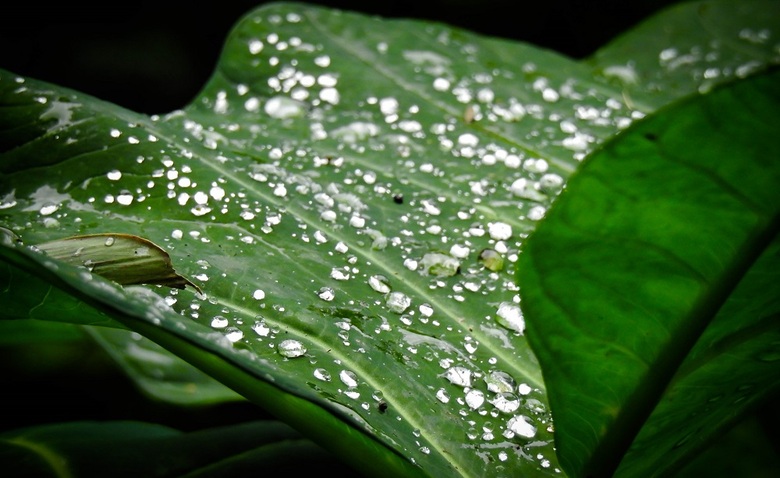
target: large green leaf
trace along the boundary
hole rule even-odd
[[[659,106],[697,89],[701,79],[662,100],[639,102],[640,94],[627,95],[610,70],[593,74],[593,67],[529,45],[481,36],[442,25],[403,20],[390,21],[299,4],[275,4],[250,12],[232,31],[213,77],[189,107],[157,118],[140,115],[80,93],[0,71],[0,225],[13,230],[29,245],[88,233],[128,233],[151,240],[169,252],[175,269],[201,287],[204,293],[143,286],[121,287],[76,266],[60,263],[18,243],[2,247],[2,301],[14,304],[6,318],[25,317],[126,327],[144,335],[259,404],[366,472],[375,475],[479,476],[559,474],[542,372],[526,340],[513,269],[522,241],[544,215],[567,179],[591,149]],[[768,2],[749,2],[736,21],[750,26],[764,17]],[[742,60],[721,49],[718,68],[736,67]],[[648,23],[661,29],[669,16]],[[648,45],[645,54],[657,57],[656,45]],[[703,30],[686,28],[693,39]]]
[[[629,104],[655,109],[688,94],[705,93],[724,81],[746,77],[769,63],[776,63],[778,58],[776,34],[777,22],[780,17],[780,3],[776,1],[723,1],[683,2],[666,10],[666,15],[657,15],[620,36],[599,50],[586,61],[593,69],[594,74],[607,76],[616,86],[621,87]]]
[[[191,406],[242,400],[241,396],[164,349],[157,344],[135,332],[105,327],[86,327],[85,330],[101,344],[123,370],[147,396],[164,402]]]
[[[81,422],[40,426],[10,431],[0,434],[0,456],[6,464],[14,464],[12,469],[6,470],[16,476],[55,477],[100,476],[161,478],[175,476],[208,477],[245,477],[248,470],[261,470],[270,474],[280,473],[311,474],[324,467],[350,476],[349,469],[324,453],[290,427],[278,422],[260,421],[187,433],[150,423],[124,422]],[[308,458],[304,461],[300,460],[301,453]]]
[[[631,476],[662,475],[729,423],[743,410],[780,387],[777,346],[780,341],[779,232],[780,228],[780,145],[774,140],[780,128],[780,69],[763,74],[678,104],[637,123],[596,152],[580,168],[546,218],[524,244],[518,267],[523,307],[529,322],[528,336],[541,362],[558,432],[556,436],[563,467],[574,476],[610,476],[665,391],[664,398],[619,471]]]

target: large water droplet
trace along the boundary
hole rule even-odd
[[[388,281],[386,277],[382,275],[372,275],[368,280],[368,284],[374,291],[385,294],[390,292],[390,287]]]
[[[493,249],[487,248],[481,251],[479,255],[479,260],[484,266],[487,269],[494,272],[497,272],[502,270],[504,266],[504,260],[500,253]]]
[[[505,240],[509,239],[512,235],[512,229],[511,225],[501,222],[497,222],[493,223],[488,223],[488,232],[492,239],[499,240]]]
[[[512,413],[518,409],[520,405],[520,399],[515,394],[511,393],[498,393],[490,402],[495,408],[504,413]]]
[[[502,302],[499,306],[497,312],[497,322],[501,325],[522,335],[524,333],[525,323],[522,312],[519,306],[510,302]]]
[[[393,312],[399,314],[404,312],[411,304],[411,298],[404,294],[400,292],[392,292],[388,294],[387,293],[385,305]]]
[[[302,356],[306,353],[306,349],[302,343],[296,340],[290,339],[286,339],[279,343],[277,349],[280,355],[289,358],[294,358]]]
[[[464,367],[460,366],[452,366],[445,372],[444,377],[448,380],[453,384],[463,387],[471,387],[472,371]]]
[[[506,432],[511,432],[512,434],[521,436],[527,438],[533,438],[536,434],[537,430],[535,426],[531,423],[531,419],[529,417],[522,415],[516,415],[507,422],[506,428]]]
[[[508,374],[501,371],[494,371],[486,375],[485,379],[488,391],[499,393],[504,393],[513,392],[515,388],[515,380]]]
[[[329,287],[322,287],[322,288],[318,290],[317,295],[318,295],[320,299],[327,301],[332,301],[335,297],[335,293],[333,289]]]
[[[270,327],[268,327],[264,320],[260,320],[253,324],[252,328],[259,336],[264,337],[268,336],[270,332]]]
[[[357,375],[353,372],[348,370],[342,370],[339,374],[340,379],[347,387],[352,388],[357,387],[358,383],[357,379]]]
[[[436,397],[440,402],[444,403],[448,403],[450,399],[450,395],[449,394],[445,389],[441,388],[436,392]]]
[[[551,196],[556,194],[560,192],[563,187],[564,181],[562,177],[553,173],[544,174],[540,179],[539,184],[540,190],[546,194]]]
[[[242,339],[244,334],[239,328],[235,327],[229,327],[225,329],[225,335],[228,340],[232,343],[234,343]]]
[[[215,328],[224,328],[228,326],[229,322],[227,318],[218,315],[218,316],[213,317],[212,321],[211,322],[211,326]]]
[[[483,392],[479,390],[473,389],[466,393],[465,400],[467,406],[473,410],[474,410],[482,406],[485,400]]]
[[[460,269],[460,262],[458,259],[447,254],[436,252],[431,252],[424,255],[420,262],[425,273],[439,277],[447,277],[452,276],[458,273]]]

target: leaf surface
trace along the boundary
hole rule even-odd
[[[92,272],[123,285],[148,284],[157,284],[180,289],[190,286],[202,294],[200,289],[188,279],[176,273],[172,266],[170,256],[160,247],[147,239],[129,234],[102,233],[66,237],[37,244],[34,246],[50,257],[71,264],[83,266]]]
[[[780,375],[774,362],[780,330],[777,278],[780,201],[777,185],[780,180],[780,148],[773,139],[780,128],[780,71],[774,70],[679,103],[637,123],[595,152],[581,167],[545,219],[526,242],[517,267],[523,306],[528,318],[528,336],[542,365],[558,432],[559,456],[571,476],[610,476],[666,389],[671,384],[623,469],[628,476],[663,475],[663,470],[732,418],[728,410],[743,409],[778,388]],[[700,419],[703,406],[717,411]],[[646,453],[657,454],[658,461],[647,460]],[[663,456],[668,463],[657,470]]]
[[[148,238],[167,252],[181,273],[204,291],[119,285],[13,242],[0,249],[4,300],[17,291],[20,301],[5,318],[31,317],[123,327],[138,332],[259,404],[369,474],[441,476],[559,475],[550,414],[539,364],[525,337],[514,267],[522,241],[533,230],[588,152],[662,103],[631,103],[609,75],[592,74],[592,66],[529,45],[481,36],[442,25],[403,20],[391,21],[293,3],[280,3],[251,12],[231,31],[216,71],[192,104],[163,116],[146,117],[80,93],[0,71],[0,222],[31,245],[71,235],[112,231]]]
[[[117,421],[113,422],[77,422],[33,427],[5,432],[0,435],[0,455],[6,463],[13,463],[15,476],[63,477],[74,476],[160,477],[179,476],[245,476],[246,470],[236,469],[235,461],[270,473],[283,472],[311,473],[319,467],[328,467],[336,471],[342,471],[343,465],[318,453],[315,446],[287,425],[272,421],[261,421],[209,429],[187,433],[150,423]],[[303,452],[311,459],[304,463],[292,461],[288,456]]]

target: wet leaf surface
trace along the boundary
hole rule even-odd
[[[66,264],[9,240],[1,249],[5,301],[11,289],[21,293],[16,318],[26,311],[41,318],[91,323],[108,317],[158,343],[283,419],[362,470],[375,474],[443,476],[560,475],[542,371],[527,341],[515,274],[519,250],[588,153],[635,121],[692,89],[684,88],[666,98],[642,101],[609,75],[549,51],[435,24],[375,18],[292,3],[263,7],[240,20],[228,39],[214,75],[189,107],[163,116],[143,116],[77,92],[0,71],[0,223],[29,244],[107,231],[144,237],[166,250],[178,270],[204,291],[140,286],[120,287],[78,265]],[[56,314],[56,305],[75,296],[94,308],[87,314]],[[726,72],[745,61],[722,50],[716,82],[734,77]],[[741,12],[745,25],[763,17],[764,2],[750,2],[754,9]],[[689,72],[705,67],[702,59],[679,66]],[[652,44],[646,54],[657,58],[662,51]],[[652,18],[648,24],[660,28],[666,21]],[[686,81],[702,84],[693,72]]]

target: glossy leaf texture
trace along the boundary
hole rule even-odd
[[[442,476],[560,475],[553,440],[553,429],[540,367],[526,339],[514,269],[523,238],[541,222],[569,176],[592,149],[664,103],[628,101],[624,85],[584,64],[529,45],[481,36],[439,24],[377,18],[293,3],[279,3],[250,12],[230,33],[213,77],[190,106],[163,116],[148,117],[73,91],[0,71],[0,227],[12,229],[25,243],[2,246],[2,301],[14,304],[4,316],[124,327],[147,337],[257,403],[368,474]],[[53,260],[27,246],[71,235],[117,231],[147,238],[168,252],[177,271],[197,284],[204,292],[145,286],[121,287],[83,269]],[[715,46],[718,69],[735,68],[745,60]],[[741,13],[745,25],[764,18],[764,2],[750,2],[755,8]],[[691,61],[679,67],[690,73],[703,65]],[[661,52],[653,45],[644,54],[657,59]],[[719,32],[741,43],[737,32]],[[702,83],[693,72],[685,81]],[[663,16],[649,21],[661,28]]]
[[[780,148],[775,137],[780,128],[780,70],[776,69],[680,102],[637,123],[604,145],[583,163],[545,219],[524,244],[517,267],[523,308],[528,320],[528,335],[541,364],[556,425],[560,459],[570,476],[611,476],[638,432],[637,442],[618,469],[618,476],[663,476],[679,468],[694,450],[720,436],[740,413],[779,389],[780,381],[777,346],[780,341],[780,290],[778,284],[780,209]]]
[[[94,273],[123,285],[156,284],[182,289],[189,286],[203,294],[201,290],[188,279],[177,274],[172,265],[169,255],[157,245],[146,239],[128,234],[116,234],[108,232],[62,238],[33,245],[50,257],[70,264],[82,266]]]

